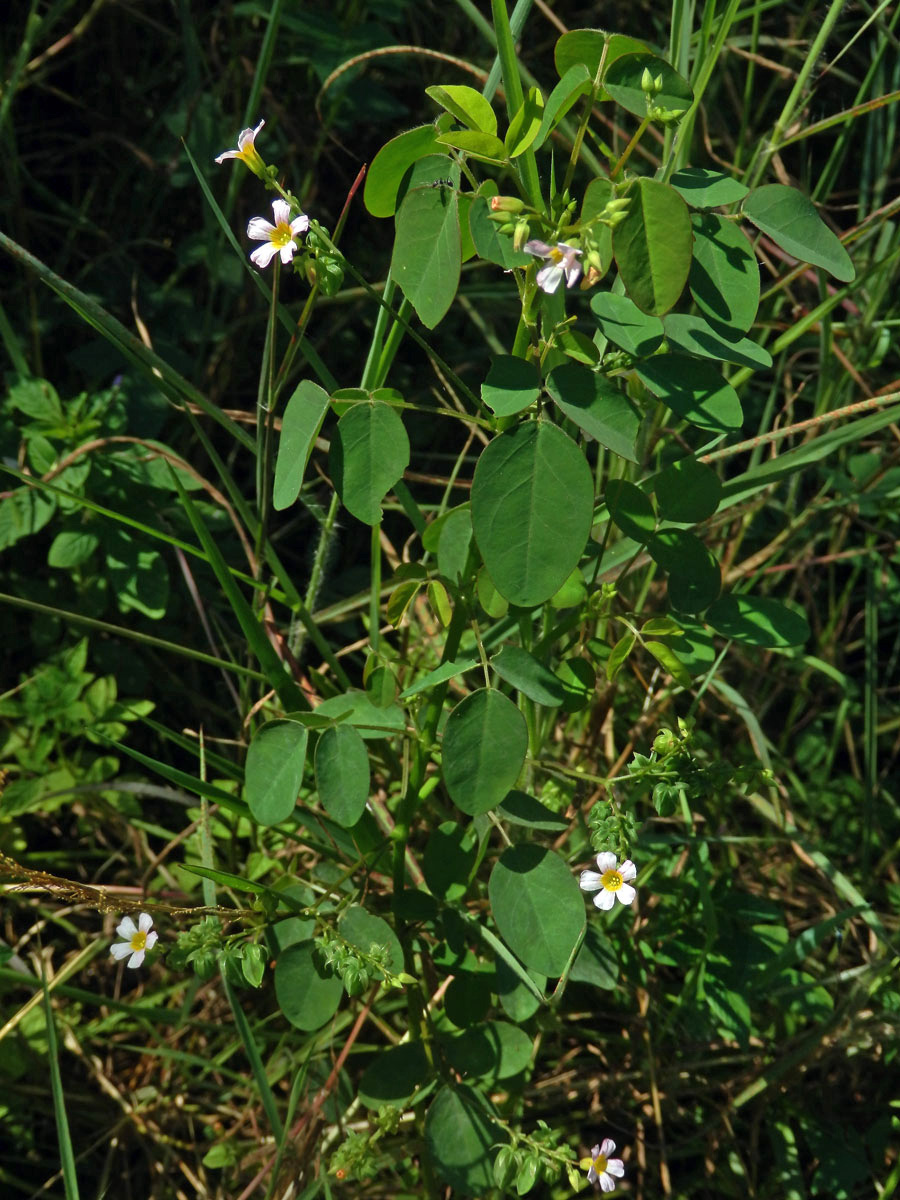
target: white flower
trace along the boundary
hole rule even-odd
[[[525,243],[524,249],[532,254],[549,261],[550,265],[541,268],[537,275],[538,286],[547,293],[554,293],[565,276],[567,288],[574,287],[581,275],[581,267],[577,260],[583,251],[560,241],[556,246],[551,246],[541,240],[534,239]]]
[[[612,1192],[616,1186],[615,1177],[620,1178],[624,1176],[624,1165],[621,1159],[610,1158],[616,1147],[611,1138],[605,1138],[601,1145],[595,1145],[591,1151],[591,1157],[581,1160],[581,1167],[588,1170],[588,1182],[593,1183],[599,1182],[601,1189],[604,1193]]]
[[[610,852],[599,853],[596,859],[599,873],[592,870],[585,870],[581,872],[579,884],[582,890],[598,892],[593,898],[593,903],[602,910],[612,909],[616,898],[623,904],[632,904],[637,891],[630,884],[636,877],[636,867],[630,859],[624,861],[619,867],[615,855]]]
[[[306,214],[290,219],[290,207],[284,199],[273,200],[274,225],[261,217],[252,217],[247,228],[247,235],[252,240],[260,241],[264,243],[250,254],[251,261],[261,268],[266,267],[278,252],[284,265],[289,264],[297,247],[294,238],[309,228],[309,218]]]
[[[126,916],[117,928],[116,933],[125,940],[111,946],[110,951],[113,957],[120,961],[130,954],[127,966],[131,968],[138,968],[143,961],[146,951],[152,949],[158,939],[158,932],[152,931],[153,919],[148,913],[140,913],[137,927],[131,916]]]
[[[248,128],[241,131],[238,140],[238,149],[227,151],[216,157],[214,161],[219,164],[228,159],[238,159],[244,162],[246,166],[256,174],[265,177],[265,165],[254,145],[255,138],[266,122],[262,119],[255,129]]]

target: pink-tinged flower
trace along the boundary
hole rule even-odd
[[[255,129],[249,128],[242,130],[238,139],[238,149],[227,151],[216,157],[214,161],[219,164],[228,159],[239,159],[252,171],[260,177],[265,177],[266,171],[265,164],[255,147],[255,138],[266,122],[262,119]]]
[[[616,1149],[613,1139],[607,1138],[599,1145],[595,1145],[591,1151],[591,1157],[580,1160],[580,1166],[588,1171],[588,1181],[595,1184],[599,1182],[601,1189],[604,1193],[611,1193],[616,1186],[615,1178],[620,1178],[624,1176],[624,1164],[622,1160],[609,1157]]]
[[[598,892],[593,898],[593,902],[599,909],[608,910],[613,907],[616,897],[623,904],[631,904],[637,892],[631,883],[636,877],[636,868],[632,860],[626,860],[619,866],[615,855],[610,852],[604,852],[597,855],[596,861],[600,872],[585,870],[581,872],[579,885],[582,890]]]
[[[304,214],[290,220],[290,207],[284,199],[273,200],[274,225],[259,216],[251,219],[247,228],[247,234],[250,239],[265,243],[251,253],[251,261],[261,268],[266,267],[279,252],[283,264],[289,264],[297,247],[294,239],[309,228],[309,217]]]
[[[111,945],[110,951],[113,957],[120,961],[130,955],[126,965],[130,968],[137,968],[142,964],[146,951],[152,949],[158,939],[158,932],[152,931],[153,919],[148,913],[140,913],[137,927],[131,916],[126,916],[117,928],[116,932],[125,941]]]
[[[582,251],[563,242],[553,246],[536,239],[525,242],[524,249],[533,255],[549,261],[549,265],[540,269],[537,275],[537,282],[540,289],[548,293],[554,293],[565,276],[567,288],[574,287],[581,275],[581,266],[578,261]]]

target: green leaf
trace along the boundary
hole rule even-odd
[[[433,895],[442,900],[455,901],[460,899],[467,891],[470,874],[476,865],[478,857],[478,840],[474,822],[465,827],[455,822],[443,822],[436,830],[432,830],[428,838],[422,860],[422,869],[426,884]]]
[[[619,973],[617,957],[612,943],[598,931],[595,924],[588,923],[586,935],[569,975],[570,981],[586,983],[605,990],[612,990],[617,986]]]
[[[512,790],[507,795],[498,810],[498,815],[510,823],[554,833],[565,831],[569,824],[567,820],[527,793],[517,790]]]
[[[551,707],[563,705],[564,697],[564,690],[560,681],[548,668],[532,655],[522,648],[514,645],[505,645],[491,660],[491,667],[503,680],[537,704]]]
[[[386,966],[394,974],[400,974],[404,968],[404,961],[402,948],[396,934],[388,922],[359,905],[353,905],[345,910],[340,920],[339,932],[345,940],[368,955],[373,946],[386,947],[388,951]]]
[[[676,683],[687,689],[691,687],[691,677],[689,673],[681,663],[672,649],[664,643],[652,640],[644,641],[644,647],[673,679]]]
[[[321,802],[329,816],[345,828],[353,827],[363,814],[369,795],[370,778],[368,757],[363,740],[355,728],[346,724],[326,729],[319,739],[315,755],[316,784]]]
[[[346,508],[360,520],[369,525],[378,524],[382,518],[381,501],[389,490],[401,477],[409,463],[410,445],[401,419],[394,409],[383,403],[362,403],[354,406],[340,418],[331,444],[330,467],[335,485]]]
[[[563,706],[564,712],[579,712],[588,706],[593,699],[596,681],[594,668],[585,659],[574,656],[564,660],[557,669],[556,674],[563,684],[566,694],[566,698]]]
[[[508,355],[498,355],[492,359],[490,368],[481,389],[482,400],[496,416],[511,416],[523,411],[536,401],[540,393],[540,373],[536,364],[521,358]]]
[[[629,657],[636,643],[636,635],[629,631],[620,637],[612,649],[606,664],[606,676],[610,682],[614,681]]]
[[[503,163],[507,157],[504,144],[496,135],[470,130],[453,130],[439,135],[438,140],[439,145],[453,147],[476,159],[492,163]]]
[[[742,206],[742,214],[764,233],[771,237],[779,247],[799,260],[824,269],[842,282],[851,282],[855,277],[855,269],[849,256],[838,238],[823,221],[811,200],[795,188],[779,184],[768,184],[753,190]]]
[[[605,497],[608,510],[611,518],[618,528],[628,536],[641,543],[646,542],[655,529],[656,519],[653,507],[647,495],[633,483],[623,480],[611,480],[607,486]]]
[[[592,80],[584,63],[577,63],[568,69],[552,91],[546,102],[540,128],[534,143],[534,150],[539,149],[553,130],[581,96],[590,93]]]
[[[582,933],[585,922],[584,902],[574,875],[563,859],[554,852],[534,844],[524,844],[507,848],[496,864],[489,879],[489,896],[493,917],[506,944],[526,966],[551,977],[560,977]]]
[[[716,559],[700,539],[690,532],[668,528],[653,536],[648,543],[648,550],[651,556],[668,574],[668,595],[673,606],[680,611],[692,614],[699,613],[717,599],[721,590],[721,569]]]
[[[497,223],[490,218],[489,200],[483,195],[479,195],[472,203],[469,213],[469,227],[473,242],[479,257],[502,267],[507,270],[528,265],[533,261],[531,256],[523,251],[516,251],[513,247],[513,236],[499,233]]]
[[[743,414],[740,401],[734,388],[726,382],[711,363],[682,355],[664,354],[642,361],[635,366],[638,376],[650,390],[669,406],[676,415],[702,429],[716,433],[726,432],[740,428],[743,422]]]
[[[104,539],[107,569],[120,612],[137,611],[156,620],[165,615],[169,596],[169,577],[167,565],[158,551],[141,546],[132,535],[121,529],[105,531]]]
[[[277,959],[274,976],[276,1000],[286,1019],[297,1028],[309,1032],[317,1030],[327,1023],[338,1009],[343,992],[343,986],[340,978],[324,971],[316,962],[311,941],[289,946]]]
[[[662,76],[662,88],[653,98],[653,105],[673,112],[684,113],[693,104],[693,93],[689,83],[667,61],[648,53],[631,53],[620,56],[606,69],[603,79],[604,88],[614,100],[629,112],[641,118],[647,115],[647,96],[640,85],[646,69],[654,78]]]
[[[259,728],[253,737],[248,750],[245,769],[245,797],[254,819],[261,825],[273,825],[287,819],[294,810],[302,784],[308,737],[308,730],[298,722],[280,719],[267,722]]]
[[[662,343],[665,333],[663,323],[658,317],[641,311],[633,301],[626,296],[607,292],[598,292],[591,298],[591,309],[604,336],[636,358],[649,356],[655,353]]]
[[[448,793],[459,808],[470,816],[486,812],[500,804],[517,780],[525,761],[528,739],[525,719],[514,703],[499,691],[484,688],[474,692],[456,705],[447,720],[442,743],[443,774]]]
[[[715,513],[722,496],[722,485],[716,473],[711,467],[692,458],[684,458],[662,471],[654,480],[654,489],[661,518],[667,521],[693,524],[707,519]]]
[[[547,390],[563,413],[588,435],[616,454],[631,461],[637,461],[635,445],[641,418],[634,405],[614,381],[578,363],[568,363],[554,369],[547,380]]]
[[[744,644],[774,648],[782,648],[806,643],[810,636],[810,629],[806,617],[772,598],[732,594],[721,598],[705,613],[705,619],[719,634]]]
[[[329,405],[329,395],[311,380],[302,380],[288,401],[284,412],[276,462],[273,490],[273,508],[281,511],[293,504],[299,494],[308,462]]]
[[[496,620],[505,616],[509,606],[507,601],[496,589],[485,567],[481,566],[476,577],[476,591],[479,603],[487,615]]]
[[[772,365],[772,358],[768,351],[747,337],[736,336],[725,326],[712,324],[700,317],[693,315],[670,313],[664,319],[665,335],[670,349],[700,356],[706,358],[748,366],[752,369],[767,368]]]
[[[690,216],[685,202],[672,187],[642,176],[627,193],[631,202],[622,221],[613,230],[613,250],[623,283],[628,294],[642,311],[658,315],[666,313],[679,299],[691,269],[692,239]]]
[[[401,693],[400,699],[405,700],[433,686],[438,685],[462,674],[478,665],[479,661],[475,656],[463,659],[446,662],[428,673]]]
[[[425,1119],[425,1141],[428,1154],[436,1174],[462,1196],[486,1196],[493,1186],[492,1145],[509,1140],[505,1130],[491,1119],[485,1110],[485,1103],[470,1087],[460,1084],[442,1086],[431,1104]]]
[[[364,191],[364,203],[369,212],[375,217],[389,217],[394,215],[401,183],[410,166],[420,159],[440,149],[435,128],[432,123],[414,128],[395,137],[379,150],[368,169]]]
[[[507,156],[511,159],[518,157],[533,145],[541,128],[544,108],[544,100],[539,88],[530,87],[519,110],[511,119],[504,143]]]
[[[459,584],[463,580],[468,562],[472,536],[472,523],[471,506],[466,503],[448,512],[440,523],[437,549],[438,569],[441,574],[455,584]]]
[[[568,577],[582,555],[593,520],[593,484],[590,470],[579,448],[560,429],[546,421],[526,423],[494,439],[482,453],[475,470],[471,494],[473,530],[486,567],[498,591],[511,603],[528,608],[548,600]]]
[[[466,85],[428,86],[425,91],[434,101],[454,116],[456,120],[473,130],[493,134],[497,133],[497,119],[492,107],[486,98],[477,90]]]
[[[47,562],[50,567],[61,569],[69,569],[82,564],[89,559],[100,542],[98,534],[82,529],[65,530],[57,534],[49,548]]]
[[[15,544],[20,539],[37,532],[49,522],[56,511],[57,505],[54,497],[45,495],[38,491],[36,487],[29,486],[15,491],[12,495],[0,502],[0,549],[4,549]]]
[[[533,1038],[524,1030],[505,1021],[490,1021],[458,1033],[440,1036],[439,1044],[451,1067],[464,1076],[485,1078],[492,1086],[502,1079],[510,1078],[520,1073],[530,1062],[533,1050]]]
[[[693,257],[689,278],[690,291],[702,314],[710,320],[737,332],[745,333],[752,326],[759,305],[760,285],[759,267],[749,242],[735,223],[711,213],[693,215],[691,219],[694,236]]]
[[[361,735],[365,740],[383,737],[396,732],[403,732],[407,726],[404,711],[397,704],[386,707],[376,707],[365,691],[351,690],[345,693],[325,700],[316,709],[314,715],[320,718],[330,717],[338,722],[345,722],[357,728]]]
[[[386,608],[386,613],[389,623],[395,627],[399,626],[406,614],[411,603],[423,586],[423,581],[417,580],[404,580],[390,594]]]
[[[413,187],[407,193],[397,214],[395,239],[390,270],[423,323],[432,330],[447,312],[456,294],[460,276],[461,247],[457,195],[454,189]]]
[[[428,1077],[430,1068],[422,1042],[418,1041],[391,1047],[380,1051],[363,1073],[359,1086],[359,1100],[368,1108],[377,1109],[386,1105],[403,1106]]]
[[[609,201],[613,198],[614,190],[611,182],[608,178],[598,177],[589,182],[583,196],[581,214],[581,221],[584,226],[596,216],[604,211]],[[613,261],[612,230],[607,224],[597,223],[590,229],[590,235],[601,260],[601,275],[606,273]]]
[[[588,591],[583,577],[579,569],[575,568],[566,580],[550,599],[551,606],[555,609],[561,609],[575,607],[583,603],[588,598]]]
[[[624,54],[646,50],[645,43],[626,35],[606,33],[597,29],[580,29],[567,32],[557,40],[554,51],[554,60],[557,72],[562,77],[573,67],[579,64],[584,66],[592,80],[596,75],[602,60],[607,66]],[[597,99],[609,99],[608,94],[602,91]],[[602,52],[607,44],[605,60]]]
[[[685,167],[674,173],[670,179],[670,183],[682,196],[688,204],[695,208],[713,208],[738,202],[748,194],[749,190],[744,184],[731,176],[719,171],[694,167]]]
[[[444,584],[440,580],[434,579],[427,583],[427,594],[429,603],[436,617],[443,628],[448,628],[452,619],[453,609],[450,597]]]

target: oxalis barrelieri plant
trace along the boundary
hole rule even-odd
[[[399,134],[373,158],[362,195],[371,218],[395,221],[394,251],[384,287],[372,288],[339,250],[343,223],[326,230],[265,159],[265,121],[245,131],[216,162],[249,169],[262,184],[259,212],[245,229],[270,300],[255,437],[256,506],[238,507],[257,566],[249,601],[178,475],[173,484],[267,684],[249,705],[241,795],[198,779],[204,822],[204,913],[165,954],[169,968],[222,974],[241,1029],[236,987],[270,985],[283,1020],[321,1047],[338,1012],[350,1012],[334,1070],[346,1067],[363,1031],[379,1046],[318,1148],[318,1168],[335,1180],[366,1179],[390,1168],[415,1195],[526,1194],[542,1181],[611,1192],[629,1175],[628,1113],[617,1100],[613,1140],[604,1110],[578,1115],[597,1140],[543,1120],[535,1098],[545,1037],[565,1019],[569,983],[605,988],[618,972],[641,972],[632,940],[660,853],[641,853],[641,824],[654,815],[686,821],[712,790],[765,786],[766,772],[694,750],[695,707],[730,642],[785,650],[810,635],[804,614],[769,597],[724,589],[715,531],[748,490],[743,475],[723,482],[712,465],[739,444],[744,417],[737,385],[773,359],[753,336],[761,281],[752,239],[760,232],[791,257],[846,283],[855,273],[844,247],[800,190],[778,183],[753,184],[689,162],[689,131],[700,97],[675,69],[636,38],[592,29],[563,34],[555,48],[556,86],[523,90],[504,3],[493,0],[505,109],[469,85],[429,86],[435,121]],[[517,317],[477,389],[428,340],[456,299],[462,270],[504,272]],[[617,681],[627,663],[653,691],[684,699],[682,716],[616,767],[579,752],[588,723],[615,708]],[[456,458],[447,478],[419,483],[403,415],[415,409],[390,382],[399,347],[412,338],[431,361],[451,400],[434,413]],[[339,649],[312,616],[341,521],[371,529],[366,634]],[[348,275],[367,290],[379,313],[362,370],[322,360],[304,336],[319,297],[335,297]],[[210,802],[235,815],[285,869],[274,886],[217,867],[208,830]],[[276,1146],[262,1171],[291,1167],[291,1138],[312,1128],[324,1094],[296,1115],[309,1059],[282,1114],[250,1037],[245,1037]],[[308,580],[287,577],[270,535],[276,515],[311,504],[315,486],[318,534]],[[121,922],[111,954],[137,969],[160,952],[149,903]],[[633,133],[622,151],[608,147],[596,115],[602,108]],[[635,166],[637,148],[654,135],[659,167]],[[217,904],[217,889],[245,898],[243,911]],[[384,549],[383,522],[403,546],[402,559]],[[208,198],[242,256],[246,255],[208,190]],[[471,484],[467,503],[451,502],[459,482]],[[285,311],[307,289],[299,321]]]

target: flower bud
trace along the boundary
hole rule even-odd
[[[499,212],[515,214],[521,213],[525,206],[524,201],[517,197],[497,195],[491,198],[490,205],[492,212]]]
[[[646,66],[643,70],[641,80],[641,90],[647,94],[650,95],[654,94],[654,80],[649,70]]]
[[[530,227],[527,219],[521,218],[516,224],[514,234],[514,249],[518,251],[522,249],[530,235]]]

